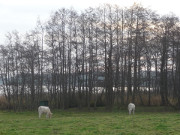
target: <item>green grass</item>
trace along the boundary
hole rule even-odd
[[[137,107],[134,117],[133,115],[129,116],[127,110],[123,109],[119,110],[114,110],[111,112],[103,111],[101,108],[96,111],[79,111],[75,109],[68,110],[64,111],[60,110],[52,110],[53,114],[52,119],[46,119],[44,114],[40,120],[38,116],[37,112],[14,112],[0,111],[0,135],[172,135],[180,135],[180,113],[173,111],[164,111],[164,107],[160,109],[156,107]]]

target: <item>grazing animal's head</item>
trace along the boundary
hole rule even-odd
[[[53,113],[50,112],[49,114],[49,118],[51,118]]]

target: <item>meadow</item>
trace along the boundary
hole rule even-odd
[[[53,114],[52,119],[46,119],[44,114],[39,120],[37,111],[25,111],[21,112],[5,111],[0,110],[0,135],[172,135],[180,135],[180,113],[171,109],[167,109],[166,107],[136,107],[135,115],[128,115],[127,108],[115,109],[112,111],[107,111],[103,108],[99,108],[96,110],[82,110],[80,111],[76,109],[60,110],[52,110]]]

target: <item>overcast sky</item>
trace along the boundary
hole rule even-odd
[[[92,7],[97,7],[105,3],[116,4],[120,6],[121,7],[128,7],[132,6],[134,2],[139,3],[144,7],[149,8],[156,11],[160,14],[162,15],[167,14],[172,12],[176,15],[180,17],[180,1],[178,0],[0,0],[0,43],[1,45],[4,41],[4,36],[7,32],[11,32],[14,30],[20,31],[18,32],[23,33],[32,29],[36,26],[37,18],[39,17],[42,21],[46,21],[49,17],[52,12],[57,10],[58,9],[63,7],[68,8],[72,7],[77,10],[84,10],[85,8]]]

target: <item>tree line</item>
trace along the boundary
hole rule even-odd
[[[125,105],[131,102],[142,105],[173,105],[180,108],[180,24],[179,18],[173,14],[161,16],[150,9],[145,8],[140,5],[136,4],[128,8],[121,8],[115,5],[107,4],[96,8],[88,8],[81,12],[71,9],[62,8],[52,14],[49,18],[47,22],[43,23],[39,20],[37,22],[37,27],[23,35],[21,35],[16,31],[7,34],[5,43],[0,46],[0,72],[2,84],[1,87],[1,92],[6,101],[6,107],[13,110],[24,109],[33,109],[38,107],[40,100],[48,100],[51,107],[64,109],[72,107],[89,107],[106,106],[107,110],[115,106]]]

